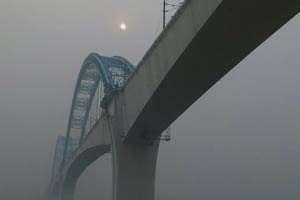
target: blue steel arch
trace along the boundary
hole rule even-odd
[[[115,90],[124,86],[127,79],[134,70],[133,65],[126,59],[120,56],[115,56],[111,57],[101,56],[96,53],[90,53],[84,61],[81,67],[76,84],[71,106],[68,123],[62,163],[62,168],[69,160],[84,138],[91,111],[93,110],[93,99],[95,102],[95,95],[100,104],[96,103],[97,114],[103,105],[103,99],[109,95]],[[97,91],[102,94],[98,95]],[[94,119],[94,123],[98,119]],[[92,123],[93,119],[89,122]]]

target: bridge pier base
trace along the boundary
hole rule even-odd
[[[110,116],[109,120],[111,135],[113,176],[113,200],[154,200],[155,190],[155,180],[156,164],[159,146],[159,140],[150,140],[138,139],[134,142],[130,143],[123,143],[122,135],[123,131],[121,126],[122,122],[120,120]],[[117,108],[119,104],[115,105],[116,110],[121,110]]]
[[[75,188],[75,183],[70,186],[66,188],[64,188],[64,190],[61,194],[61,198],[58,200],[74,200]]]
[[[154,143],[154,144],[150,146],[140,145],[128,145],[120,144],[115,155],[114,161],[114,178],[113,182],[114,186],[114,200],[154,200],[155,185],[155,181],[156,161],[158,149],[158,143]]]

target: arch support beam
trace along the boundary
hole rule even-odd
[[[62,172],[62,177],[60,195],[60,200],[74,200],[74,194],[76,186],[76,183],[79,177],[88,166],[97,159],[104,154],[111,150],[111,137],[109,134],[109,129],[106,117],[102,116],[99,120],[96,126],[93,128],[80,147],[76,152],[73,157],[70,161],[65,167]]]

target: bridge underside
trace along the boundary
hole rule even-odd
[[[104,154],[111,150],[111,137],[108,125],[107,125],[105,116],[102,116],[86,138],[80,147],[76,152],[71,160],[68,164],[64,169],[63,173],[64,175],[63,179],[62,184],[61,198],[65,200],[73,200],[74,191],[77,180],[82,173],[91,163]]]
[[[167,27],[166,33],[161,35],[154,47],[150,50],[149,54],[137,69],[124,91],[125,104],[128,108],[125,113],[129,112],[138,111],[134,114],[128,114],[127,135],[124,141],[129,142],[138,137],[151,138],[155,138],[211,87],[227,73],[290,19],[298,13],[300,9],[300,4],[298,0],[281,0],[277,1],[269,0],[249,0],[245,1],[235,0],[226,0],[222,1],[218,0],[195,0],[193,1],[187,1],[187,4],[180,15]],[[143,98],[139,91],[147,90]],[[133,96],[129,96],[126,94],[139,94],[139,97]]]
[[[66,175],[63,187],[64,192],[62,192],[62,199],[66,199],[73,200],[74,198],[75,188],[77,180],[84,170],[93,162],[98,158],[104,154],[110,151],[110,145],[104,145],[102,146],[96,146],[91,148],[86,151],[81,153],[72,164],[72,165],[69,169],[68,174]]]

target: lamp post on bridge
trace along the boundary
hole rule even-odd
[[[163,0],[163,30],[165,27],[165,21],[166,7],[166,0]]]
[[[163,0],[163,29],[165,28],[166,24],[166,13],[173,10],[178,9],[182,4],[182,2],[177,3],[179,4],[172,3],[168,3],[168,1],[167,0]]]
[[[173,10],[177,9],[181,6],[182,2],[178,3],[180,4],[168,3],[167,0],[163,0],[163,29],[165,28],[166,24],[166,13]],[[171,138],[170,137],[171,127],[169,126],[165,131],[165,135],[161,135],[160,138],[160,140],[170,141]]]

